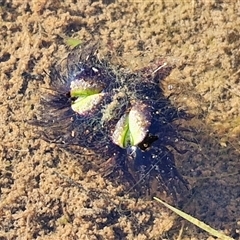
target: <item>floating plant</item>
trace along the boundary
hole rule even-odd
[[[103,87],[95,83],[90,81],[86,81],[84,78],[80,79],[75,79],[71,82],[70,87],[70,95],[72,100],[71,105],[73,111],[78,113],[80,115],[84,115],[93,110],[103,99],[105,95],[105,94],[101,92],[103,89]]]
[[[117,123],[116,126],[114,133],[113,132],[112,137],[113,143],[114,143],[122,148],[128,148],[126,147],[136,146],[142,142],[146,136],[151,123],[151,117],[149,109],[149,106],[144,104],[145,103],[139,103],[134,105],[131,109],[129,113],[125,113],[120,119]]]
[[[180,185],[187,187],[187,183],[181,176],[176,168],[173,154],[169,147],[175,147],[175,140],[180,138],[177,128],[173,123],[176,119],[187,118],[186,112],[176,110],[164,96],[159,83],[170,73],[171,68],[162,63],[156,64],[155,68],[149,67],[132,73],[118,66],[112,66],[107,59],[100,59],[97,53],[97,44],[87,44],[73,50],[63,62],[53,68],[50,75],[52,93],[45,96],[42,101],[40,119],[34,122],[42,128],[42,133],[46,140],[66,145],[76,145],[90,149],[103,158],[104,175],[110,177],[114,175],[114,179],[122,178],[137,190],[148,191],[152,183],[157,183],[157,191],[164,190],[176,200]]]

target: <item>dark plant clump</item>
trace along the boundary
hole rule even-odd
[[[181,141],[181,136],[174,121],[178,119],[187,119],[188,115],[183,111],[178,111],[163,94],[159,83],[170,73],[171,68],[160,62],[151,67],[145,68],[133,73],[118,66],[112,66],[107,59],[100,59],[97,50],[97,44],[87,44],[73,50],[60,64],[53,68],[50,75],[51,81],[51,93],[47,94],[42,100],[40,119],[35,121],[35,124],[41,127],[43,136],[47,141],[56,142],[65,146],[71,146],[76,145],[91,150],[104,159],[102,164],[104,176],[115,179],[121,179],[137,190],[138,194],[149,192],[154,184],[156,191],[164,191],[171,195],[175,202],[181,186],[187,187],[187,183],[181,176],[176,168],[173,154],[169,147],[176,148],[175,144],[176,140]]]

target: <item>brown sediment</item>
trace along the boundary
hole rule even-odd
[[[196,129],[195,144],[188,143],[186,148],[192,150],[185,155],[176,155],[176,162],[196,191],[191,202],[185,207],[186,211],[209,224],[237,238],[239,211],[239,156],[239,127],[240,123],[239,78],[239,4],[210,1],[199,3],[192,1],[147,1],[143,2],[109,1],[98,2],[82,1],[75,3],[71,1],[19,1],[15,0],[4,2],[0,9],[1,16],[0,33],[0,69],[1,89],[0,106],[1,111],[0,124],[1,141],[0,148],[0,185],[1,189],[0,218],[0,238],[5,239],[85,239],[95,239],[100,236],[106,239],[148,239],[152,237],[160,237],[173,226],[178,226],[179,222],[174,221],[175,217],[164,208],[152,202],[141,199],[136,200],[123,195],[121,186],[117,187],[99,176],[92,166],[91,155],[77,153],[72,155],[53,145],[36,138],[35,129],[26,122],[35,116],[41,94],[49,88],[49,80],[44,71],[48,72],[56,59],[62,59],[68,52],[64,41],[69,37],[85,40],[99,40],[104,47],[99,54],[105,55],[110,49],[115,57],[113,61],[120,63],[134,70],[146,67],[146,63],[164,58],[171,65],[176,66],[164,83],[164,92],[166,96],[172,94],[171,99],[174,106],[185,109],[198,116],[191,121],[191,126]],[[206,235],[192,228],[185,230],[182,239],[207,239]],[[174,229],[170,236],[176,237],[178,230]]]

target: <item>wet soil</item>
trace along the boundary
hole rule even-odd
[[[39,138],[37,129],[27,122],[36,116],[41,96],[49,88],[49,78],[46,74],[54,63],[66,56],[70,49],[66,44],[67,38],[74,38],[82,41],[95,40],[101,42],[100,53],[104,56],[110,49],[115,55],[115,62],[124,66],[132,71],[145,67],[151,62],[163,59],[174,68],[162,85],[166,96],[170,96],[171,102],[176,108],[184,109],[195,116],[192,120],[184,123],[184,127],[195,131],[194,139],[195,143],[186,143],[190,151],[183,155],[176,153],[176,163],[184,176],[190,183],[193,194],[192,198],[185,201],[183,210],[235,239],[240,239],[240,159],[240,84],[240,49],[240,2],[206,1],[124,1],[120,0],[82,1],[7,0],[0,2],[0,92],[0,113],[0,239],[177,239],[183,225],[182,239],[214,239],[204,232],[180,219],[162,206],[151,200],[132,198],[119,186],[103,178],[92,168],[93,162],[98,156],[83,154],[80,150],[72,153],[61,148],[57,145],[48,143]]]

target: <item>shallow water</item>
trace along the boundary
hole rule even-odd
[[[167,237],[171,239],[176,239],[181,227],[178,219],[164,208],[150,201],[125,196],[122,187],[106,180],[93,170],[92,166],[97,156],[78,153],[70,154],[57,146],[40,140],[35,128],[26,123],[35,116],[40,97],[49,88],[49,80],[44,71],[49,72],[50,66],[58,59],[62,59],[68,51],[64,41],[68,36],[83,40],[99,39],[104,47],[100,52],[103,56],[110,49],[114,55],[113,62],[121,64],[132,70],[139,69],[158,59],[164,58],[168,64],[176,66],[162,85],[166,96],[172,94],[170,99],[176,108],[184,109],[197,116],[183,127],[197,129],[195,137],[196,144],[188,144],[190,151],[184,155],[176,155],[176,163],[195,193],[190,201],[186,202],[185,211],[236,239],[239,239],[239,194],[240,190],[239,137],[239,38],[239,5],[235,3],[219,3],[212,1],[199,3],[195,2],[151,1],[127,3],[123,1],[116,1],[110,4],[95,1],[91,4],[87,1],[74,4],[70,1],[58,2],[52,1],[20,2],[13,0],[5,3],[0,9],[2,18],[0,34],[1,38],[0,71],[1,106],[0,129],[2,137],[0,147],[0,185],[1,189],[0,218],[0,236],[4,239],[102,239],[143,239]],[[187,224],[183,232],[182,239],[207,239],[208,235]]]

